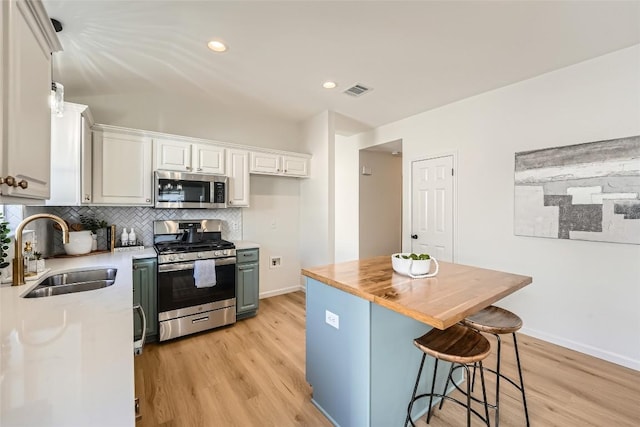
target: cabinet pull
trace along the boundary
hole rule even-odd
[[[90,201],[90,197],[89,195],[85,195],[84,198],[85,201]]]
[[[209,320],[209,317],[207,316],[205,317],[203,317],[195,319],[192,320],[192,324],[198,323],[200,322],[204,322]]]
[[[197,168],[197,171],[201,171],[204,169],[201,168]]]
[[[150,203],[151,201],[148,197],[146,200],[147,203]]]
[[[23,189],[27,189],[28,187],[28,181],[24,180],[22,180],[16,185],[19,187]]]
[[[186,170],[191,171],[192,169],[192,167],[190,166],[186,166]]]
[[[13,186],[13,187],[17,186],[16,181],[15,183],[15,178],[12,176],[7,176],[4,180],[5,183],[9,186]]]
[[[229,205],[232,205],[233,203],[233,201],[231,200],[229,200]]]

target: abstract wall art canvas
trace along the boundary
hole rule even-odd
[[[640,244],[640,136],[631,137],[515,153],[515,235],[580,240]]]

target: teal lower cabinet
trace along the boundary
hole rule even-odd
[[[146,341],[150,342],[157,341],[158,337],[157,289],[157,282],[156,278],[157,272],[157,262],[156,258],[146,258],[142,259],[133,259],[133,305],[141,305],[144,310],[146,319]],[[142,328],[140,316],[134,314],[134,336],[136,340],[141,338]]]
[[[259,303],[259,249],[243,249],[237,250],[236,279],[236,315],[237,319],[241,319],[254,316],[257,314]]]

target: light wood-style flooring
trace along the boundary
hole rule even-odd
[[[140,399],[143,418],[137,422],[136,427],[163,426],[179,427],[275,426],[327,426],[331,425],[310,401],[311,389],[305,380],[305,322],[304,293],[298,292],[262,300],[258,316],[238,322],[233,326],[161,344],[149,344],[135,361],[136,394]],[[615,427],[640,425],[640,372],[625,368],[523,335],[519,335],[519,345],[524,371],[531,425],[542,427],[581,427],[586,426]],[[524,417],[518,393],[507,384],[502,383],[500,426],[525,426]],[[462,408],[447,401],[442,411],[435,410],[430,426],[464,426],[466,418]],[[503,372],[515,374],[510,338],[505,338]],[[428,425],[422,419],[415,424],[421,427]],[[475,419],[473,425],[482,425]],[[488,381],[490,391],[493,383]],[[417,371],[417,366],[408,368]]]

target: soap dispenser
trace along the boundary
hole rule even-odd
[[[127,230],[125,227],[121,235],[121,245],[123,246],[127,246],[128,244],[128,235]]]
[[[136,236],[133,226],[128,236],[129,245],[135,245],[137,241],[136,240]]]

